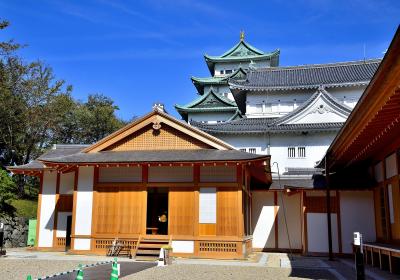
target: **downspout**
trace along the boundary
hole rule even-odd
[[[330,186],[330,178],[329,161],[328,163],[329,158],[329,154],[328,151],[325,157],[325,165],[326,185],[326,196],[327,214],[327,218],[328,238],[329,256],[329,260],[332,261],[333,260],[332,243],[332,239],[331,220],[331,215]]]

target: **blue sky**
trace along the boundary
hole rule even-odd
[[[382,57],[389,44],[400,21],[400,1],[370,0],[307,0],[231,1],[161,0],[147,1],[93,0],[72,1],[60,0],[18,0],[10,1],[0,0],[0,17],[9,20],[12,25],[7,31],[0,33],[0,40],[12,38],[28,46],[19,53],[28,60],[42,60],[52,66],[57,77],[74,86],[73,96],[84,101],[89,93],[102,93],[112,98],[120,108],[118,115],[126,120],[147,113],[155,101],[163,102],[171,114],[178,116],[173,107],[175,103],[185,104],[196,97],[196,91],[190,80],[190,76],[210,76],[203,58],[204,53],[215,55],[221,54],[238,42],[240,29],[245,31],[247,41],[256,47],[265,51],[281,49],[280,65],[291,65],[334,62],[363,59],[365,46],[367,58]]]

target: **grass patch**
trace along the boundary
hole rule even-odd
[[[37,206],[38,202],[35,200],[20,199],[17,199],[9,201],[9,204],[15,208],[15,215],[20,217],[31,218],[36,218],[37,212]]]

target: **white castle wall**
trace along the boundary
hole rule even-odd
[[[233,115],[235,113],[231,112],[210,112],[208,113],[189,113],[188,115],[188,119],[189,123],[192,121],[200,121],[212,123],[216,123],[219,121],[226,121],[230,119]]]
[[[263,154],[271,154],[271,163],[278,162],[281,173],[285,170],[286,167],[305,167],[310,168],[314,167],[315,163],[323,157],[326,151],[336,134],[336,132],[321,132],[319,133],[309,133],[305,135],[295,133],[262,135],[258,134],[250,135],[236,135],[222,134],[216,135],[217,137],[239,149],[242,148],[256,148],[256,153]],[[288,147],[298,147],[300,146],[306,148],[306,158],[288,158]]]
[[[316,89],[310,89],[306,90],[280,91],[248,92],[246,96],[246,117],[280,117],[295,109],[310,98],[316,91]],[[363,92],[366,86],[356,86],[354,87],[328,88],[327,92],[344,104],[353,108]],[[271,104],[271,109],[268,108],[269,104]]]

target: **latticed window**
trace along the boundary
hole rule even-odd
[[[249,148],[249,153],[256,154],[256,148]]]
[[[303,158],[307,157],[306,156],[306,148],[304,147],[298,147],[298,157]]]
[[[296,156],[296,151],[295,147],[288,147],[288,158],[295,158]]]
[[[246,148],[240,148],[239,150],[243,152],[246,152]]]

